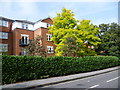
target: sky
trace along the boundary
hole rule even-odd
[[[12,19],[17,20],[26,20],[30,21],[35,22],[41,19],[48,18],[46,17],[50,17],[52,18],[56,16],[56,13],[60,13],[62,8],[65,7],[63,8],[69,9],[74,12],[74,17],[78,20],[86,19],[87,20],[91,20],[91,23],[98,25],[103,23],[107,23],[118,22],[118,4],[119,0],[28,0],[0,0],[0,16],[1,16]]]

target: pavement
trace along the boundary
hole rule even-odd
[[[64,82],[75,80],[89,77],[101,74],[106,73],[120,69],[120,66],[116,66],[118,67],[106,68],[108,69],[101,70],[90,72],[83,73],[70,75],[64,76],[55,77],[44,79],[34,80],[22,82],[11,84],[4,85],[3,84],[2,89],[10,88],[17,89],[31,89],[37,87],[41,87],[45,86],[59,83]]]

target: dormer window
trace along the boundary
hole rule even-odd
[[[26,23],[26,29],[28,29],[28,25]]]
[[[22,24],[22,29],[28,29],[28,24]]]
[[[50,26],[52,25],[47,23],[47,28]]]

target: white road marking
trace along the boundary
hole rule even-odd
[[[114,78],[107,81],[105,82],[110,82],[114,80],[119,78],[120,76],[115,78]]]
[[[95,85],[89,88],[94,88],[99,86],[100,85]]]

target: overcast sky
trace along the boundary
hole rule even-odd
[[[83,0],[49,0],[50,1],[46,0],[15,0],[17,1],[11,0],[0,0],[0,16],[7,17],[5,18],[18,19],[33,21],[34,22],[47,17],[55,17],[57,12],[58,13],[62,11],[60,10],[64,7],[73,11],[76,19],[80,20],[84,19],[91,20],[92,23],[97,25],[103,23],[119,22],[118,21],[118,1],[120,0],[84,0],[84,3]]]

